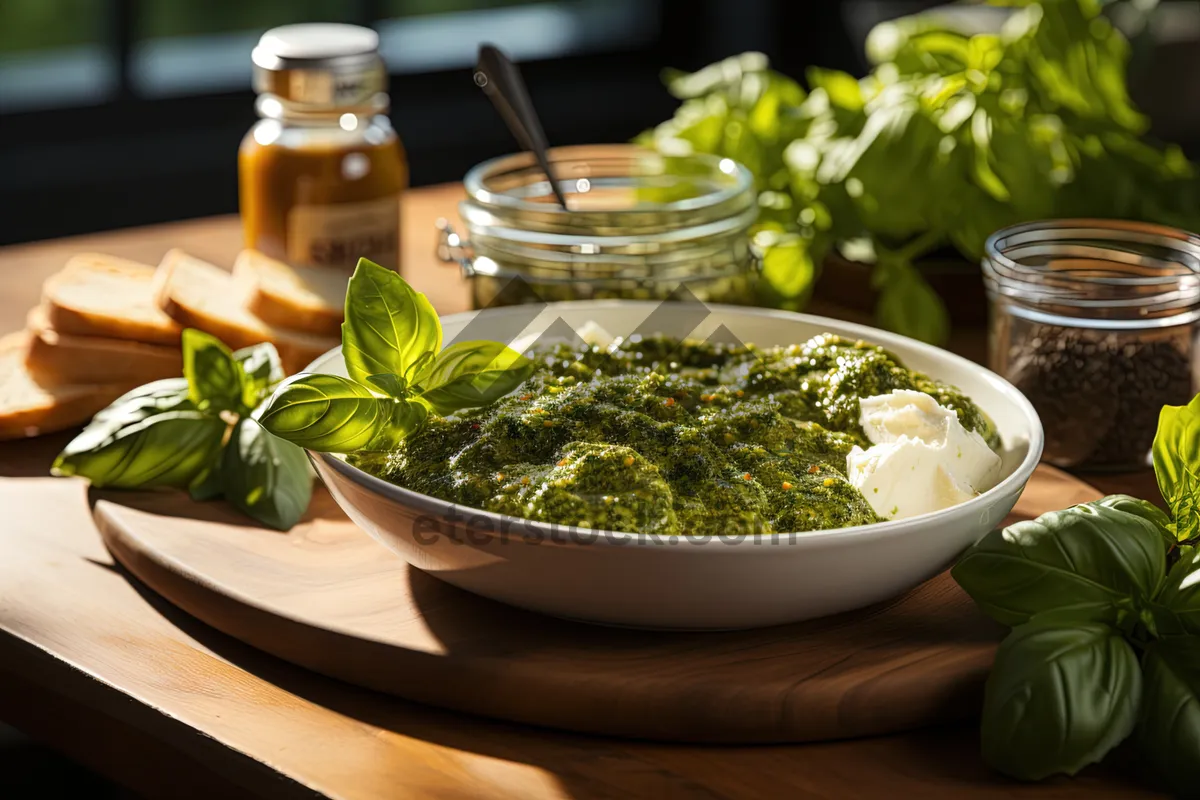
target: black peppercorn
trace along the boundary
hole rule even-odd
[[[1020,340],[1008,348],[1008,377],[1031,401],[1042,420],[1046,436],[1044,460],[1060,466],[1102,469],[1129,467],[1145,464],[1152,444],[1161,406],[1187,404],[1193,395],[1191,363],[1186,353],[1191,341],[1173,339],[1170,331],[1151,338],[1145,331],[1122,332],[1036,323],[1024,331]]]

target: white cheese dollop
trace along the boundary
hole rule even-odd
[[[943,407],[931,396],[911,390],[896,390],[888,394],[860,399],[860,423],[872,446],[865,450],[856,446],[847,456],[847,472],[850,482],[859,489],[877,513],[886,519],[901,519],[946,508],[969,499],[992,485],[1000,469],[1001,461],[979,434],[964,428],[953,410]]]

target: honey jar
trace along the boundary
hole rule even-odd
[[[378,36],[372,29],[340,24],[297,24],[270,29],[261,38],[252,55],[259,120],[244,137],[239,154],[239,202],[246,246],[295,265],[351,270],[361,256],[394,269],[400,268],[400,199],[409,179],[405,152],[388,118],[387,72],[378,52]]]

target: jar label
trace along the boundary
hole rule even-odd
[[[391,269],[399,268],[400,215],[398,194],[370,201],[321,205],[296,205],[287,214],[287,261],[295,265],[334,268],[352,270],[362,256]]]

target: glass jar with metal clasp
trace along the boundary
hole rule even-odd
[[[471,284],[474,308],[533,302],[614,298],[652,300],[681,298],[720,303],[749,304],[754,300],[758,261],[752,251],[748,231],[757,218],[757,198],[752,173],[732,160],[706,155],[668,156],[631,145],[594,145],[551,149],[549,156],[567,201],[567,210],[557,204],[547,179],[529,153],[496,158],[474,167],[463,180],[468,196],[458,207],[465,227],[462,235],[443,222],[438,255],[444,261],[457,264]]]

